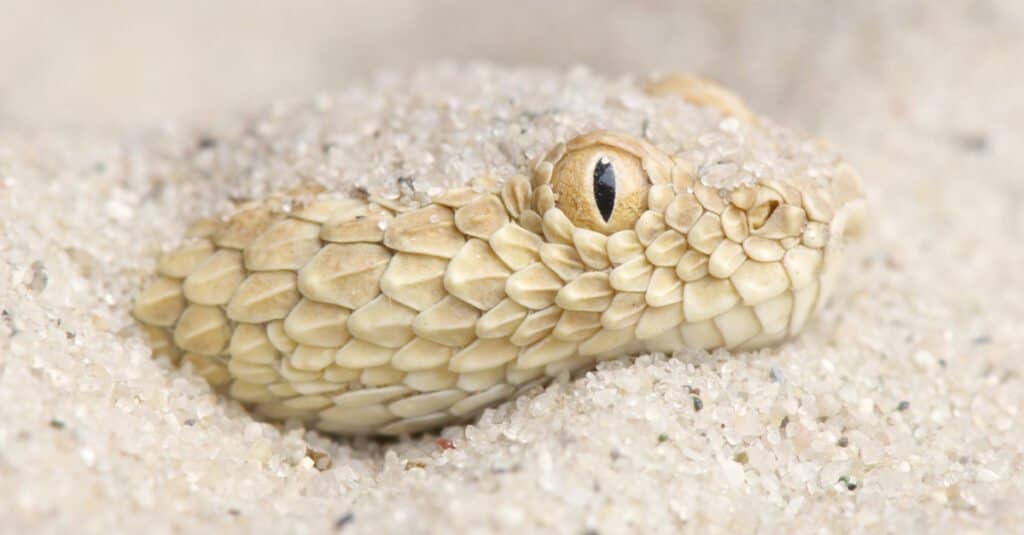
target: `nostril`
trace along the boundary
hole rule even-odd
[[[774,199],[753,207],[748,213],[748,218],[752,230],[757,230],[761,229],[775,211],[780,205],[779,201]]]

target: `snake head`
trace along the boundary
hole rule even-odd
[[[620,354],[624,349],[671,352],[683,348],[758,348],[797,334],[828,294],[836,279],[844,235],[862,222],[863,204],[859,177],[848,164],[838,162],[833,178],[821,179],[812,177],[760,178],[733,184],[710,184],[695,175],[694,164],[639,138],[615,132],[593,131],[555,146],[535,164],[529,203],[543,238],[538,267],[513,276],[506,287],[510,296],[527,295],[547,279],[564,281],[554,301],[565,317],[578,317],[580,325],[600,324],[602,331],[580,344],[581,354]],[[702,105],[718,106],[721,113],[756,123],[756,117],[735,97],[710,82],[686,78],[657,86],[662,94],[675,93]]]
[[[759,348],[796,334],[825,300],[836,280],[845,235],[861,226],[863,195],[857,172],[815,142],[796,139],[752,113],[739,98],[704,78],[677,75],[650,86],[649,93],[691,103],[684,116],[700,122],[688,132],[670,132],[678,102],[660,108],[667,116],[641,132],[592,131],[555,145],[529,169],[531,176],[481,177],[469,184],[435,192],[416,191],[408,179],[400,179],[400,196],[362,190],[350,196],[309,187],[256,199],[221,217],[195,222],[182,245],[161,257],[156,275],[136,300],[133,313],[144,325],[154,351],[190,363],[203,376],[268,419],[298,417],[328,433],[393,435],[418,431],[461,420],[562,373],[586,368],[598,360],[649,351],[670,353],[682,349]],[[749,135],[742,157],[724,157],[724,148]],[[728,170],[713,173],[725,160]]]

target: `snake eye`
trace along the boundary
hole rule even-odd
[[[646,207],[647,193],[649,181],[638,156],[620,148],[602,144],[593,144],[567,152],[555,165],[551,177],[551,187],[556,196],[556,204],[574,225],[607,234],[632,227]]]
[[[596,164],[593,173],[593,184],[594,196],[596,204],[605,223],[610,219],[615,203],[615,173],[614,168],[610,160],[606,157],[601,157]]]

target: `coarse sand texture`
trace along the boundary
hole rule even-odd
[[[602,75],[588,69],[514,69],[481,64],[440,64],[399,74],[382,74],[338,92],[284,101],[247,114],[115,133],[0,127],[0,532],[560,533],[815,532],[1011,532],[1023,525],[1024,385],[1021,370],[1024,270],[1020,181],[1022,130],[1000,128],[995,103],[965,111],[936,100],[907,98],[905,107],[877,105],[924,92],[917,78],[889,77],[885,84],[846,73],[833,106],[802,114],[819,117],[814,133],[838,140],[834,146],[764,119],[756,128],[733,114],[643,92],[646,77]],[[505,180],[520,174],[535,189],[534,165],[559,144],[600,129],[641,141],[687,163],[698,183],[738,187],[769,176],[827,185],[848,161],[860,172],[870,217],[857,244],[848,249],[838,284],[797,336],[761,349],[730,349],[746,340],[606,360],[578,378],[553,368],[551,381],[439,432],[387,441],[321,434],[292,419],[282,424],[262,420],[205,381],[202,359],[153,358],[144,331],[133,316],[135,298],[161,267],[161,255],[181,245],[190,224],[312,183],[350,199],[424,200],[490,175]],[[615,165],[619,186],[627,189],[647,144],[596,156],[591,188],[602,187],[602,156]],[[615,212],[599,204],[567,208],[580,229],[615,224]],[[977,66],[978,91],[996,98],[1003,87],[988,66]],[[652,264],[677,260],[670,244],[653,252],[637,233],[637,247]],[[285,219],[323,239],[327,221],[308,214]],[[534,205],[494,190],[505,218]],[[434,294],[398,291],[410,311],[426,310]],[[734,253],[773,259],[777,249],[755,240]],[[391,407],[386,418],[335,430],[387,425],[416,407]],[[458,236],[468,244],[490,230],[464,220]],[[906,63],[926,52],[911,44],[892,53]],[[1008,67],[1012,54],[993,47],[990,57]],[[328,238],[305,250],[298,240],[294,255],[315,255]],[[524,297],[539,305],[555,297],[536,291]],[[724,252],[714,269],[733,274]],[[297,273],[294,261],[268,273]],[[312,408],[319,394],[298,392]],[[259,379],[258,361],[242,372]],[[244,261],[282,262],[276,254]],[[304,332],[312,341],[331,332]],[[253,317],[253,324],[284,319]]]

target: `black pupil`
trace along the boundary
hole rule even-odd
[[[615,197],[616,179],[614,169],[609,159],[605,157],[601,157],[595,166],[593,174],[593,188],[596,204],[605,222],[610,219],[615,203]]]

